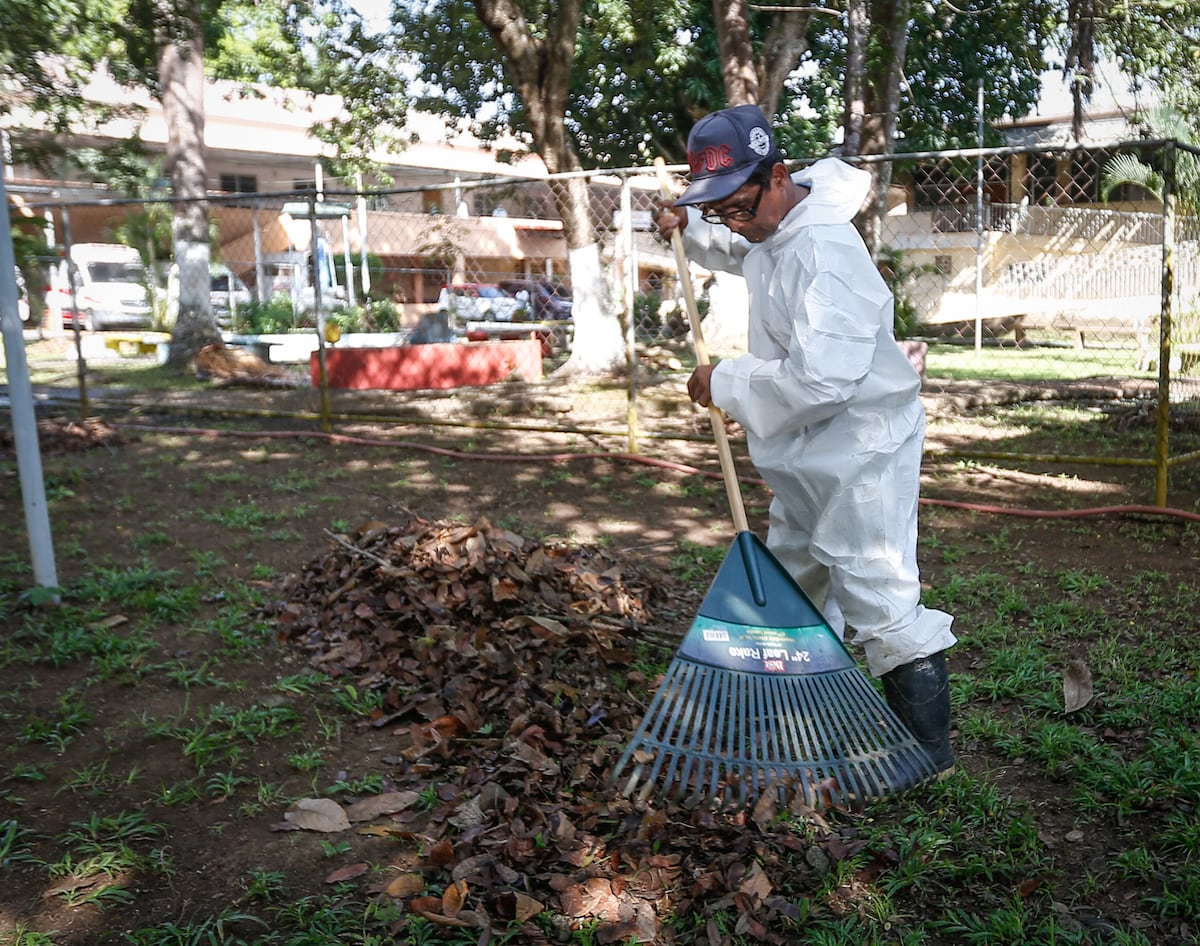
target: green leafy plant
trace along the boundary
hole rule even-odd
[[[682,581],[691,581],[702,577],[711,578],[716,572],[727,553],[724,547],[706,546],[686,540],[679,542],[678,552],[671,564],[673,570]]]
[[[290,297],[283,295],[276,295],[265,303],[252,299],[248,304],[237,307],[235,330],[243,334],[278,334],[290,331],[296,326],[296,315]]]
[[[260,869],[249,872],[246,895],[248,899],[269,902],[273,902],[281,898],[285,887],[287,878],[284,872]]]
[[[894,335],[897,340],[907,339],[917,332],[919,325],[919,314],[912,296],[913,283],[920,277],[927,275],[941,275],[938,267],[931,263],[913,264],[908,262],[903,252],[895,248],[884,246],[877,255],[877,262],[882,276],[893,294],[894,304]]]
[[[357,716],[369,716],[383,705],[383,695],[380,691],[367,689],[361,690],[351,684],[346,684],[333,692],[334,703],[340,710]]]

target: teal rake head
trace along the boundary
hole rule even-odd
[[[851,806],[902,793],[936,774],[935,766],[854,660],[826,620],[764,545],[750,532],[739,532],[635,734],[611,776],[624,795],[647,799],[658,789],[669,796],[706,798],[739,806],[771,789],[788,801],[798,797],[812,807]]]

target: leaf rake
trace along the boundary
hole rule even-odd
[[[813,807],[859,807],[865,802],[899,794],[937,775],[933,762],[859,667],[836,632],[764,544],[750,533],[721,411],[710,406],[710,416],[736,531],[735,539],[633,737],[612,772],[622,794],[647,800],[659,786],[669,795],[742,805],[770,790]],[[709,363],[682,241],[677,231],[672,240],[699,364]],[[662,159],[657,161],[664,196],[670,194]]]

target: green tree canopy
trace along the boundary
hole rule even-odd
[[[32,116],[31,125],[45,131],[46,135],[16,137],[12,142],[14,159],[45,167],[51,158],[61,153],[54,138],[86,118],[98,122],[112,113],[86,101],[81,92],[97,66],[115,50],[115,23],[122,14],[122,0],[6,0],[0,4],[0,118],[19,111]]]

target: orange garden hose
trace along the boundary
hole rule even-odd
[[[323,439],[333,443],[372,447],[400,447],[466,461],[542,463],[560,463],[581,460],[604,460],[637,463],[681,473],[719,480],[724,478],[722,472],[708,471],[686,464],[631,453],[611,452],[570,452],[543,454],[508,454],[474,453],[408,441],[393,441],[314,431],[234,431],[206,428],[122,424],[114,426],[124,430],[205,437],[237,437],[251,439]],[[919,500],[922,505],[1025,518],[1049,519],[1140,515],[1173,518],[1200,523],[1200,514],[1181,509],[1148,505],[1114,505],[1064,510],[1036,510],[924,497]],[[740,483],[765,487],[765,481],[756,478],[738,477]]]

